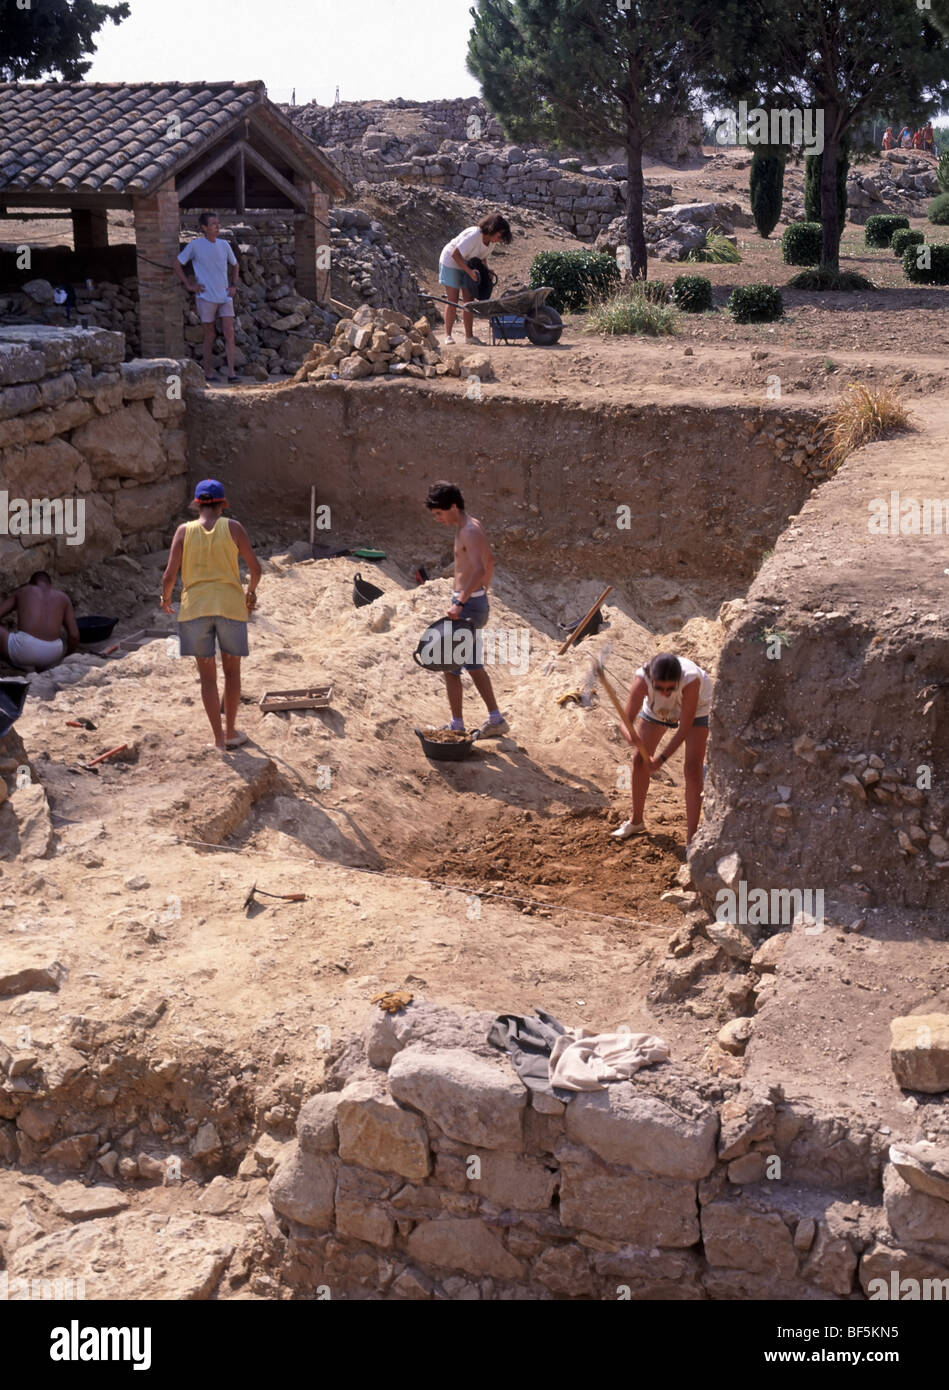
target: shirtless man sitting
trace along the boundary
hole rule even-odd
[[[486,626],[489,614],[487,591],[493,578],[494,562],[487,536],[480,522],[465,513],[463,495],[454,484],[442,481],[434,484],[430,490],[426,505],[437,523],[455,528],[452,604],[447,611],[448,618],[469,620],[475,630]],[[488,711],[489,717],[480,728],[477,737],[501,737],[509,731],[509,726],[497,707],[491,682],[482,664],[477,660],[444,673],[451,714],[450,731],[464,733],[462,670],[467,670]],[[481,654],[476,647],[475,658]]]
[[[79,646],[79,634],[71,601],[65,593],[53,587],[49,575],[44,571],[38,571],[31,576],[27,584],[18,588],[0,603],[0,620],[15,611],[18,627],[13,633],[0,625],[0,655],[17,668],[44,670],[57,664],[66,654],[75,652]],[[62,637],[63,628],[68,636],[65,644]]]

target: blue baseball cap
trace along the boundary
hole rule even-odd
[[[216,479],[205,479],[197,484],[195,489],[194,500],[196,504],[226,501],[225,491],[222,484]]]

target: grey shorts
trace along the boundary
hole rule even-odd
[[[468,621],[476,631],[487,626],[489,615],[489,601],[486,593],[478,596],[473,596],[462,606],[460,618]],[[475,639],[474,661],[452,669],[452,674],[460,674],[462,670],[483,670],[483,640],[476,634]]]
[[[181,655],[202,658],[215,657],[215,638],[222,654],[241,657],[248,656],[247,622],[216,616],[209,616],[178,622],[178,630]]]

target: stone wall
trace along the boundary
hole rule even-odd
[[[240,264],[240,289],[236,305],[235,364],[240,374],[262,381],[294,373],[315,341],[328,342],[339,315],[299,294],[295,288],[294,223],[292,216],[248,214],[244,222],[222,227],[222,235],[231,243]],[[393,308],[417,318],[420,311],[419,286],[404,257],[388,245],[382,225],[358,208],[333,208],[330,214],[330,258],[333,296],[357,309],[362,303]],[[91,289],[83,282],[75,286],[76,304],[70,321],[125,334],[127,355],[134,358],[140,351],[138,283],[134,274],[118,282],[96,281]],[[56,327],[68,327],[65,308],[55,304],[53,284],[39,276],[0,297],[0,324],[46,323]],[[196,361],[202,358],[203,330],[192,299],[175,285],[168,288],[180,306],[185,343]],[[216,370],[224,366],[224,344],[220,335],[215,341],[213,361]],[[198,234],[196,226],[184,233],[184,243]]]
[[[899,1273],[943,1280],[949,1275],[949,1201],[917,1188],[913,1169],[887,1162],[888,1136],[851,1136],[844,1125],[811,1146],[805,1163],[794,1163],[805,1107],[785,1102],[779,1087],[757,1095],[665,1062],[597,1092],[575,1093],[566,1103],[524,1087],[509,1060],[484,1041],[491,1017],[414,1002],[396,1016],[375,1012],[363,1039],[349,1042],[330,1070],[327,1087],[303,1104],[296,1139],[273,1177],[269,1197],[289,1236],[283,1279],[303,1292],[329,1287],[331,1297],[418,1299],[834,1299],[862,1297],[871,1279]],[[859,1175],[842,1172],[840,1154],[865,1138]]]
[[[164,359],[125,361],[122,335],[102,330],[29,325],[20,328],[0,327],[0,488],[12,499],[85,499],[85,538],[82,544],[68,544],[63,536],[0,534],[0,567],[4,588],[21,583],[36,569],[47,568],[59,575],[74,572],[117,552],[143,552],[164,544],[170,523],[187,501],[184,391],[204,382],[193,362]]]
[[[600,163],[574,155],[557,155],[539,148],[526,149],[505,143],[500,125],[479,98],[434,103],[376,103],[286,108],[287,114],[326,151],[351,182],[376,184],[393,180],[437,187],[485,200],[541,208],[578,238],[592,238],[625,210],[627,169],[620,152],[608,151]],[[674,164],[701,152],[699,120],[681,117],[657,140],[654,152]],[[661,186],[652,191],[659,200],[667,190]]]

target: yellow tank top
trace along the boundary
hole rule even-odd
[[[177,620],[184,621],[202,617],[216,616],[247,622],[248,614],[240,579],[237,547],[230,534],[228,518],[220,517],[211,531],[205,529],[199,520],[186,523],[182,561],[182,580],[183,592]]]

